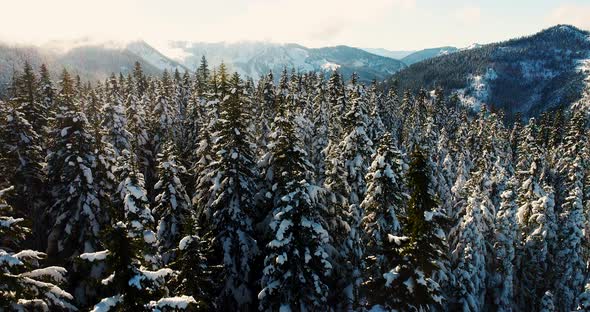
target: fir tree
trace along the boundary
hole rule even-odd
[[[183,237],[178,244],[178,257],[170,266],[179,272],[173,276],[168,285],[172,292],[186,294],[194,298],[196,302],[196,311],[210,311],[216,308],[214,297],[219,289],[219,283],[215,278],[219,273],[221,266],[209,264],[214,253],[213,242],[210,231],[203,236],[192,234]],[[186,233],[194,233],[192,230]]]
[[[104,105],[102,109],[102,126],[103,132],[102,141],[111,144],[115,152],[116,158],[121,155],[123,150],[130,150],[130,145],[129,141],[130,135],[127,129],[127,119],[125,115],[125,111],[121,94],[120,85],[118,84],[114,75],[112,75],[108,81]]]
[[[556,235],[553,190],[547,186],[543,186],[542,177],[543,156],[535,140],[534,133],[535,123],[532,119],[521,134],[522,139],[518,147],[519,153],[516,176],[520,184],[517,194],[517,203],[519,207],[517,213],[517,219],[522,242],[517,250],[518,276],[517,292],[519,296],[518,301],[521,308],[538,307],[541,299],[546,290],[550,288],[551,282],[547,277],[552,247],[555,242]]]
[[[437,211],[438,205],[437,200],[431,189],[431,175],[427,156],[418,148],[412,154],[408,177],[409,186],[411,193],[407,208],[407,217],[402,220],[404,234],[407,238],[399,240],[402,246],[398,248],[402,259],[399,264],[383,275],[386,280],[385,286],[392,288],[394,304],[394,308],[404,311],[423,310],[433,306],[441,306],[445,300],[440,286],[432,277],[441,267],[445,251],[444,234],[441,226],[446,218]]]
[[[216,135],[218,139],[212,147],[216,154],[214,160],[209,166],[210,173],[213,180],[210,209],[206,214],[211,216],[211,226],[216,238],[224,268],[224,274],[221,278],[223,285],[219,299],[220,309],[235,309],[246,308],[253,302],[252,285],[250,278],[252,262],[258,251],[256,241],[253,236],[253,226],[252,221],[254,210],[253,196],[256,188],[253,152],[251,148],[251,134],[247,132],[247,123],[251,118],[244,110],[244,101],[248,98],[244,97],[241,81],[238,75],[234,74],[230,83],[226,86],[228,94],[220,104],[219,131]],[[221,89],[224,84],[221,78]]]
[[[164,268],[154,271],[147,270],[142,266],[141,247],[141,239],[128,234],[136,230],[130,222],[119,221],[109,230],[107,235],[108,249],[97,252],[80,254],[80,259],[93,263],[105,263],[109,275],[100,282],[108,296],[96,303],[93,311],[120,311],[159,311],[169,309],[183,310],[197,303],[192,296],[167,297],[165,284],[166,278],[175,272],[169,268]],[[183,305],[178,304],[181,301]]]
[[[10,185],[15,185],[15,191],[7,199],[13,206],[21,208],[16,212],[18,216],[25,217],[33,222],[33,246],[37,249],[45,249],[44,237],[46,229],[45,221],[41,217],[45,204],[44,191],[45,176],[42,166],[44,159],[40,137],[21,111],[23,106],[15,108],[9,103],[1,105],[0,110],[3,120],[0,120],[0,146],[4,154],[0,159],[0,166],[4,168],[2,173]]]
[[[25,62],[22,75],[16,78],[17,83],[15,93],[13,100],[19,108],[19,110],[24,114],[24,118],[30,123],[34,131],[43,136],[40,138],[45,139],[45,132],[48,125],[47,114],[47,109],[39,94],[39,82],[32,68],[28,62]]]
[[[58,254],[60,259],[69,259],[84,252],[92,252],[101,248],[99,234],[106,220],[107,216],[100,207],[92,169],[96,167],[96,158],[93,152],[95,142],[93,137],[87,131],[88,123],[84,114],[79,111],[74,95],[73,82],[68,73],[64,71],[61,82],[62,88],[56,100],[60,110],[56,118],[56,129],[53,134],[54,140],[52,144],[51,151],[47,158],[47,172],[52,188],[53,205],[49,207],[49,213],[53,224],[49,238],[48,255],[55,258]]]
[[[155,205],[153,209],[153,213],[158,220],[157,231],[157,235],[159,238],[159,251],[163,258],[165,264],[169,263],[174,257],[173,248],[181,238],[180,235],[184,232],[182,228],[191,216],[192,210],[192,206],[191,201],[179,177],[182,174],[186,172],[186,169],[177,163],[177,158],[174,154],[172,146],[168,146],[160,156],[158,169],[160,180],[155,184],[155,189],[158,194],[155,198]]]
[[[113,219],[116,220],[126,220],[127,235],[133,239],[137,239],[141,243],[140,248],[143,258],[142,264],[148,267],[156,268],[160,265],[161,260],[157,251],[157,236],[153,229],[155,221],[150,208],[145,187],[145,182],[142,174],[137,172],[137,166],[132,157],[128,151],[124,151],[123,155],[119,161],[122,165],[118,171],[120,183],[117,189],[119,196],[119,202],[123,209],[117,209]]]
[[[327,249],[330,239],[317,196],[318,187],[305,180],[311,167],[295,133],[293,123],[285,115],[275,118],[272,138],[271,165],[273,176],[271,221],[269,225],[271,229],[272,239],[266,246],[267,252],[264,263],[262,282],[262,290],[258,295],[261,311],[275,311],[280,309],[309,310],[324,309],[329,293],[327,278],[331,275],[332,267]]]
[[[404,183],[402,175],[403,165],[403,160],[400,152],[394,147],[392,135],[388,132],[382,138],[378,149],[374,156],[366,178],[368,182],[367,194],[361,206],[365,211],[365,216],[362,223],[366,241],[365,245],[366,253],[365,259],[367,267],[363,275],[364,279],[363,287],[366,291],[365,296],[370,307],[377,304],[391,308],[395,305],[395,299],[383,275],[396,267],[399,255],[389,249],[389,243],[401,234],[401,227],[398,216],[404,215],[403,206],[405,204]]]
[[[584,259],[588,252],[587,244],[583,243],[585,239],[584,232],[587,223],[584,208],[584,185],[588,166],[584,151],[587,145],[585,118],[581,113],[577,113],[573,118],[565,140],[560,159],[559,169],[566,180],[564,187],[566,196],[561,208],[559,231],[557,235],[560,242],[556,257],[556,263],[561,264],[556,268],[557,278],[555,287],[556,301],[556,306],[559,310],[568,311],[574,308],[576,295],[582,292],[587,272],[587,265]]]
[[[44,253],[31,250],[18,251],[18,247],[30,232],[28,228],[22,225],[24,218],[14,218],[14,211],[11,206],[7,204],[4,198],[6,194],[12,191],[12,187],[0,191],[0,235],[2,239],[0,243],[0,307],[12,311],[34,311],[67,310],[73,311],[77,309],[70,303],[74,297],[59,287],[66,279],[66,269],[57,266],[41,267],[41,263],[45,257]]]
[[[502,200],[496,216],[497,224],[493,248],[494,252],[494,262],[496,263],[497,271],[492,277],[493,288],[493,302],[497,307],[498,311],[511,311],[514,309],[515,297],[515,257],[515,252],[518,236],[518,226],[516,220],[516,214],[517,208],[515,200],[516,195],[514,189],[515,181],[511,180],[508,187],[501,195]]]

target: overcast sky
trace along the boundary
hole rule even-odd
[[[571,24],[584,29],[590,29],[590,0],[485,0],[474,1],[444,0],[185,0],[91,0],[0,0],[0,6],[3,12],[0,21],[0,40],[37,43],[60,39],[71,39],[88,36],[95,38],[119,40],[143,39],[156,45],[167,40],[183,40],[211,42],[249,40],[264,40],[276,42],[292,42],[314,47],[342,44],[360,47],[379,47],[395,50],[412,50],[447,45],[463,47],[473,43],[488,43],[533,33],[559,23]]]

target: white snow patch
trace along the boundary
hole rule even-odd
[[[116,295],[116,296],[109,297],[101,300],[98,304],[97,303],[91,311],[92,312],[107,312],[111,310],[111,308],[115,308],[117,304],[122,302],[122,299],[120,295]]]
[[[110,254],[109,250],[106,250],[97,252],[89,253],[84,253],[80,255],[80,258],[91,262],[97,261],[101,261],[105,259]]]
[[[65,268],[56,266],[51,266],[49,267],[43,268],[24,273],[21,275],[33,278],[44,277],[49,277],[54,281],[60,283],[65,281],[65,275],[67,274],[67,270]]]
[[[197,304],[196,300],[191,296],[182,295],[182,296],[162,298],[156,302],[155,301],[154,307],[159,310],[163,308],[178,309],[187,309],[190,303]]]
[[[341,66],[338,64],[327,61],[320,67],[324,70],[327,70],[334,71],[338,70]]]
[[[189,244],[191,244],[193,240],[193,236],[184,236],[179,243],[179,250],[185,250]]]

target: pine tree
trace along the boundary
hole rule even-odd
[[[554,298],[553,294],[549,291],[546,291],[543,296],[541,300],[540,307],[540,312],[552,312],[556,311],[555,309],[554,302]]]
[[[145,182],[142,174],[137,171],[137,166],[134,160],[128,151],[124,151],[123,155],[118,162],[122,164],[118,172],[120,182],[117,191],[119,195],[119,203],[123,209],[117,209],[113,216],[113,220],[126,220],[127,235],[133,239],[137,239],[141,243],[139,251],[142,251],[142,264],[147,267],[157,268],[161,263],[160,255],[157,252],[158,238],[153,230],[155,221],[150,208],[145,187]]]
[[[587,222],[584,210],[584,186],[588,164],[584,152],[587,142],[586,134],[587,130],[585,118],[581,113],[577,113],[572,119],[568,133],[564,140],[564,145],[561,150],[559,169],[565,178],[564,190],[566,194],[559,218],[560,222],[559,231],[557,235],[560,242],[556,257],[556,263],[561,264],[556,268],[557,278],[555,287],[556,301],[556,306],[559,310],[570,311],[575,307],[575,298],[583,289],[587,272],[585,256],[588,252],[587,244],[583,243],[585,239],[584,232]]]
[[[57,285],[65,282],[67,272],[64,268],[56,266],[41,267],[41,263],[45,257],[44,253],[31,250],[18,251],[18,247],[30,232],[28,228],[22,225],[24,218],[14,218],[14,210],[4,199],[5,195],[15,188],[0,190],[0,237],[3,237],[0,241],[0,307],[12,311],[33,311],[68,310],[73,311],[77,309],[70,303],[74,297]]]
[[[123,105],[120,87],[113,73],[109,79],[106,90],[105,101],[101,114],[103,119],[102,124],[103,133],[102,137],[102,141],[111,144],[115,152],[116,157],[118,157],[122,154],[123,150],[130,150],[130,135],[127,129],[127,119],[125,113],[125,108]]]
[[[259,123],[257,123],[257,135],[258,139],[257,144],[260,148],[260,154],[263,155],[267,152],[267,147],[270,140],[269,136],[271,132],[271,125],[277,112],[277,107],[280,103],[277,103],[277,97],[275,93],[274,77],[272,72],[268,72],[270,73],[260,81],[261,88],[260,101],[261,102],[259,110],[260,111],[259,118]]]
[[[584,290],[578,297],[578,301],[579,303],[577,308],[576,311],[590,311],[590,284],[586,284],[584,288]]]
[[[262,290],[259,294],[260,310],[273,311],[285,309],[306,311],[324,309],[329,293],[327,278],[331,275],[332,265],[329,258],[328,249],[330,238],[317,195],[319,187],[310,183],[306,178],[310,170],[310,164],[299,140],[296,136],[293,122],[284,114],[275,119],[273,128],[270,166],[273,172],[272,203],[270,227],[273,239],[266,246],[267,252],[264,263],[262,282]]]
[[[151,121],[153,127],[151,136],[152,140],[153,155],[156,155],[161,152],[164,143],[171,137],[174,126],[174,117],[176,113],[175,109],[171,102],[173,90],[173,84],[166,70],[164,73],[156,91],[155,105],[152,112]]]
[[[150,127],[147,123],[146,103],[150,101],[146,93],[139,100],[135,95],[131,94],[127,97],[126,104],[126,109],[127,127],[129,135],[129,147],[137,161],[138,168],[145,176],[153,169],[152,167],[153,157],[150,144],[150,137],[148,131]]]
[[[455,289],[454,299],[457,300],[457,310],[468,311],[479,311],[483,308],[486,285],[486,261],[487,255],[485,241],[486,222],[483,217],[487,210],[494,210],[493,205],[489,197],[489,192],[491,183],[487,174],[488,170],[485,166],[485,159],[466,184],[466,191],[465,212],[458,224],[456,242],[454,249],[451,254],[454,265]]]
[[[362,90],[358,89],[357,94],[353,97],[349,112],[344,117],[344,127],[345,135],[338,145],[331,144],[328,156],[328,170],[326,174],[326,188],[334,194],[330,200],[331,209],[336,223],[332,225],[339,233],[334,236],[337,243],[339,252],[339,265],[336,269],[341,277],[340,288],[344,290],[343,294],[350,305],[358,305],[358,291],[362,269],[362,250],[360,224],[362,217],[362,210],[359,206],[363,199],[366,191],[366,183],[365,178],[372,149],[372,143],[366,134],[367,118],[366,108],[362,94]]]
[[[329,117],[328,104],[326,101],[325,95],[326,91],[323,82],[319,82],[315,87],[317,88],[317,93],[313,100],[313,109],[312,116],[314,116],[313,121],[313,141],[310,146],[311,152],[309,156],[312,164],[315,170],[315,174],[318,184],[323,184],[325,179],[326,164],[325,163],[326,155],[328,144],[328,135]]]
[[[516,220],[516,214],[517,208],[515,200],[515,193],[514,189],[515,181],[511,180],[508,187],[501,195],[502,200],[496,216],[497,224],[493,248],[494,252],[494,260],[496,264],[497,270],[492,278],[494,297],[493,302],[497,307],[498,311],[510,311],[514,310],[515,296],[515,252],[518,236],[518,226]]]
[[[520,184],[517,194],[517,203],[519,207],[517,213],[517,219],[522,242],[517,250],[518,276],[518,284],[515,292],[519,294],[518,301],[520,308],[529,308],[538,307],[541,299],[546,290],[550,288],[552,282],[547,277],[551,255],[552,246],[554,245],[556,236],[555,230],[556,224],[554,209],[553,189],[543,185],[543,156],[535,140],[534,133],[535,123],[532,119],[521,134],[521,142],[518,147],[519,153],[516,176]]]
[[[195,193],[193,197],[193,203],[196,209],[196,216],[199,221],[209,221],[211,217],[211,205],[214,196],[211,193],[211,189],[214,179],[216,173],[210,165],[216,157],[213,147],[214,143],[217,139],[217,130],[219,127],[219,100],[208,100],[205,105],[206,116],[204,116],[204,124],[201,132],[200,139],[195,155],[197,161],[194,168],[190,168],[195,172],[196,179],[195,184]]]
[[[4,153],[0,160],[0,166],[4,168],[2,173],[10,185],[15,185],[15,190],[7,199],[12,206],[21,208],[16,212],[18,216],[25,217],[33,222],[33,246],[37,249],[45,249],[44,237],[46,229],[45,221],[41,217],[45,204],[44,191],[45,176],[42,166],[44,159],[40,137],[29,122],[25,119],[25,115],[21,112],[22,106],[16,108],[12,107],[11,103],[1,104],[0,111],[3,120],[0,120],[0,147]]]
[[[135,82],[135,86],[133,90],[135,97],[140,98],[141,100],[147,91],[148,85],[147,81],[140,63],[135,61],[132,75],[133,77],[133,81]]]
[[[197,86],[196,90],[198,95],[202,96],[208,91],[209,87],[210,76],[210,72],[208,67],[208,63],[205,56],[203,55],[200,62],[199,66],[196,72],[196,78]]]
[[[101,210],[94,181],[93,171],[96,166],[96,158],[93,152],[95,142],[93,137],[87,132],[88,124],[85,115],[78,110],[77,100],[74,96],[73,82],[65,69],[61,81],[61,90],[57,97],[56,102],[60,109],[59,113],[56,117],[56,129],[53,134],[53,141],[50,153],[47,158],[47,172],[52,189],[53,205],[49,207],[49,212],[53,225],[48,238],[49,242],[48,253],[50,258],[59,256],[59,259],[70,259],[84,252],[92,252],[101,248],[99,234],[107,218],[105,211]]]
[[[431,176],[428,159],[422,150],[417,147],[412,154],[408,177],[409,186],[411,193],[407,208],[407,217],[402,220],[402,227],[405,238],[400,240],[399,252],[402,258],[399,264],[384,275],[386,282],[385,286],[392,288],[394,304],[394,308],[404,311],[423,310],[433,306],[441,306],[445,299],[440,286],[432,277],[441,267],[445,251],[444,234],[441,229],[446,217],[437,212],[438,205],[437,200],[431,189]]]
[[[164,264],[169,263],[174,257],[174,247],[180,239],[183,232],[183,227],[191,216],[192,210],[192,206],[191,201],[179,177],[182,174],[186,172],[185,168],[178,164],[173,148],[169,145],[160,156],[158,169],[159,173],[159,181],[155,184],[155,189],[158,194],[155,198],[155,205],[152,211],[158,221],[157,230],[157,235],[159,238],[159,253],[162,255]]]
[[[211,265],[210,260],[214,252],[211,235],[211,232],[206,233],[202,236],[195,235],[190,223],[186,227],[191,229],[190,234],[183,237],[178,244],[178,257],[170,266],[179,272],[173,276],[168,285],[172,292],[186,294],[194,298],[197,311],[210,311],[216,308],[214,297],[219,290],[219,283],[215,279],[222,267],[218,265]]]
[[[38,88],[39,99],[42,104],[41,106],[47,110],[47,114],[46,116],[47,122],[47,126],[45,130],[37,134],[41,135],[45,135],[50,134],[51,122],[52,124],[54,116],[57,111],[57,108],[55,104],[55,101],[57,93],[54,87],[48,70],[45,64],[42,64],[40,68],[40,75],[39,79]]]
[[[392,240],[401,234],[401,227],[398,217],[404,214],[403,207],[405,203],[404,182],[402,174],[404,164],[401,154],[393,144],[393,137],[388,131],[382,138],[378,149],[374,156],[366,178],[368,182],[367,194],[360,206],[366,211],[362,223],[366,241],[365,245],[366,253],[365,259],[367,267],[363,275],[364,279],[363,287],[366,291],[365,295],[369,306],[378,305],[393,308],[395,300],[390,288],[386,286],[387,281],[384,277],[384,274],[395,268],[399,255],[387,248]]]
[[[44,106],[44,103],[41,99],[39,93],[39,82],[32,68],[28,62],[25,62],[22,75],[16,78],[17,83],[15,93],[13,100],[19,108],[19,111],[24,114],[24,118],[29,122],[36,133],[43,135],[48,124],[47,117],[47,107]],[[45,136],[42,137],[44,140]]]
[[[327,94],[329,114],[329,137],[331,141],[338,142],[342,135],[342,124],[341,120],[343,115],[347,112],[344,90],[340,75],[337,71],[333,71],[328,81],[327,88]]]
[[[220,309],[226,309],[247,308],[253,301],[251,290],[252,282],[250,278],[252,262],[258,251],[256,241],[253,235],[253,226],[252,221],[254,210],[253,197],[256,185],[254,167],[254,156],[251,147],[251,133],[247,132],[247,123],[251,119],[244,109],[246,97],[244,96],[241,81],[238,75],[234,74],[230,82],[227,86],[227,94],[220,104],[219,132],[216,134],[217,140],[212,148],[216,153],[214,161],[208,166],[213,181],[211,198],[210,211],[204,213],[211,217],[211,226],[216,238],[221,258],[225,267],[224,275],[220,277],[224,285],[219,297]],[[223,95],[223,78],[221,90]]]
[[[80,259],[93,263],[105,263],[109,275],[100,282],[108,296],[100,300],[94,307],[94,311],[109,311],[113,310],[136,311],[160,311],[169,309],[184,310],[197,303],[193,297],[183,295],[175,297],[167,297],[165,284],[166,278],[175,272],[169,268],[164,268],[154,271],[147,270],[142,266],[141,247],[141,239],[129,234],[135,231],[134,227],[128,218],[127,222],[119,221],[109,230],[106,238],[108,249],[102,251],[80,254]]]

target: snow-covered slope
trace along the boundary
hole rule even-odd
[[[409,66],[409,65],[426,60],[432,58],[453,53],[458,51],[458,49],[454,47],[449,46],[443,47],[424,49],[424,50],[417,51],[401,59],[402,62]]]
[[[360,48],[370,53],[382,56],[400,60],[405,57],[417,51],[412,50],[396,51],[389,50],[382,48]]]
[[[186,68],[177,62],[169,58],[161,53],[153,47],[148,44],[144,41],[136,41],[128,43],[124,48],[140,57],[147,62],[157,68],[161,70],[167,69],[168,70],[175,70],[184,71]]]

